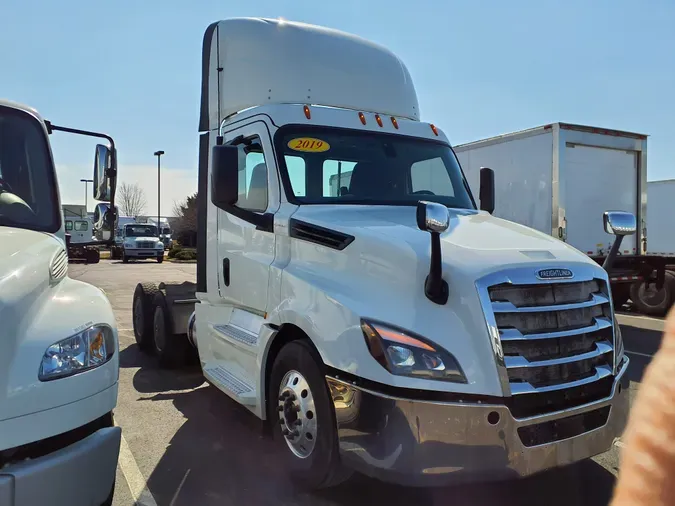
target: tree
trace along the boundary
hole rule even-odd
[[[137,183],[131,184],[122,182],[117,192],[117,204],[121,216],[128,216],[135,217],[143,214],[147,203],[144,191]]]
[[[197,193],[187,197],[184,201],[174,204],[173,214],[177,218],[173,226],[176,238],[182,246],[196,247],[197,227]]]

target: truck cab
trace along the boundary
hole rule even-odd
[[[57,179],[48,136],[53,130],[76,131],[50,124],[31,108],[8,101],[0,101],[0,323],[0,504],[10,506],[30,506],[38,504],[87,506],[112,502],[121,431],[113,422],[113,412],[117,399],[119,370],[117,326],[111,305],[100,289],[69,277],[63,214],[61,210]],[[114,199],[114,148],[99,144],[96,151],[97,183],[94,196],[100,200]],[[110,138],[101,133],[79,131],[87,135]]]
[[[156,259],[158,263],[162,263],[164,258],[164,245],[158,235],[157,225],[147,223],[128,223],[120,227],[121,258],[123,263],[127,263],[132,259]]]
[[[138,286],[134,299],[134,329],[141,348],[154,348],[162,363],[175,365],[185,354],[188,341],[196,347],[205,379],[267,422],[285,455],[292,479],[308,488],[329,487],[347,478],[353,470],[386,480],[417,485],[519,477],[584,459],[608,450],[627,422],[628,401],[625,374],[628,363],[613,310],[607,273],[587,256],[553,237],[490,215],[494,207],[494,175],[488,167],[481,170],[481,189],[474,197],[446,135],[436,125],[422,122],[415,89],[405,64],[387,49],[352,35],[321,27],[279,20],[244,18],[212,23],[204,35],[200,137],[197,282],[192,295],[170,284]],[[619,235],[635,233],[635,216],[606,214],[605,218]]]

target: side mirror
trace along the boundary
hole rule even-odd
[[[236,146],[228,145],[215,145],[212,149],[211,182],[211,201],[217,207],[223,209],[230,207],[237,202],[239,195],[239,186],[238,182],[239,170],[239,150]]]
[[[479,193],[480,209],[486,211],[491,214],[494,212],[495,204],[495,189],[494,172],[492,169],[485,167],[481,167],[480,172],[480,186]]]
[[[442,277],[442,259],[441,251],[440,234],[449,228],[450,220],[450,216],[447,207],[441,204],[423,201],[419,201],[417,207],[416,217],[418,226],[421,230],[430,232],[431,240],[431,253],[429,273],[425,280],[424,288],[425,294],[429,300],[437,304],[442,305],[447,303],[449,292],[449,288],[448,284]]]
[[[625,236],[635,234],[637,226],[635,214],[621,211],[607,211],[603,213],[603,222],[605,231],[616,236],[611,248],[602,266],[607,272],[612,266],[614,261],[618,255],[621,243]]]
[[[97,143],[95,153],[93,181],[93,196],[96,201],[108,202],[111,200],[114,187],[116,183],[115,179],[110,176],[116,172],[116,153],[113,153],[107,146]]]
[[[448,229],[449,225],[449,213],[447,207],[441,204],[423,201],[418,202],[416,218],[418,227],[424,231],[440,233]]]
[[[603,213],[603,221],[605,232],[612,235],[621,236],[631,235],[635,234],[637,228],[636,217],[631,213],[620,211],[607,211]]]

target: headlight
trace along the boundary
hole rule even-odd
[[[133,248],[135,246],[133,242],[129,241],[125,241],[124,243],[124,247],[131,248]]]
[[[614,323],[615,347],[615,369],[618,373],[618,368],[623,360],[624,356],[624,346],[620,326],[617,320],[615,314]]]
[[[451,354],[427,340],[413,334],[381,324],[362,320],[361,327],[371,355],[386,369],[393,374],[399,375],[466,383],[466,378],[457,361]]]
[[[47,381],[73,375],[99,366],[107,362],[114,355],[115,347],[112,329],[105,325],[95,325],[73,336],[55,343],[47,349],[42,359],[39,372],[39,381]]]
[[[156,248],[162,248],[163,250],[164,246],[164,245],[161,241],[156,244]]]

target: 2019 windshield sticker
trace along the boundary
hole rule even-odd
[[[302,137],[298,138],[291,139],[286,145],[291,149],[295,151],[306,152],[311,152],[315,153],[328,151],[330,149],[330,145],[326,142],[319,139],[307,137]]]

